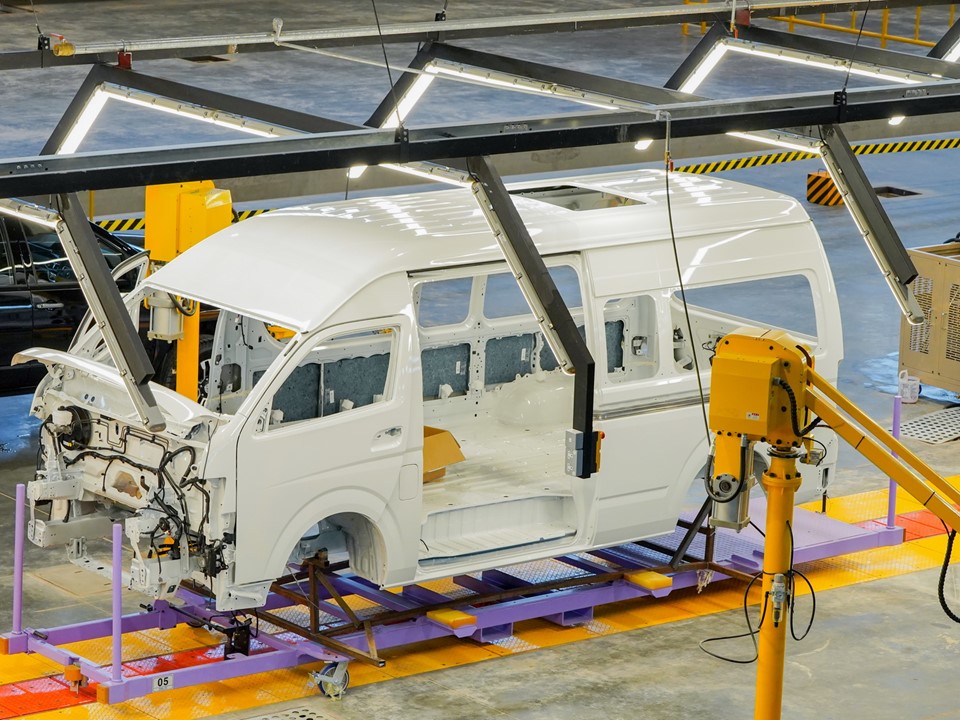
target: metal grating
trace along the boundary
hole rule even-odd
[[[538,649],[540,646],[520,638],[512,634],[511,636],[489,642],[492,644],[515,653],[525,652]]]
[[[914,295],[924,314],[924,322],[918,325],[911,326],[910,331],[909,349],[914,352],[925,354],[929,354],[930,329],[933,283],[930,277],[918,276],[914,281],[913,287]]]
[[[275,711],[246,718],[244,720],[330,720],[330,716],[311,709],[307,707],[296,707],[288,709]]]
[[[940,444],[960,438],[960,407],[953,407],[922,416],[901,425],[901,434],[932,444]]]
[[[949,298],[949,306],[947,330],[945,354],[946,358],[953,361],[960,361],[960,301],[960,285],[955,284],[951,284]]]

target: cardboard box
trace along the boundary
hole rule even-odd
[[[439,480],[445,475],[446,466],[465,460],[458,443],[449,431],[424,425],[424,448],[423,452],[424,464],[423,481],[427,483]]]

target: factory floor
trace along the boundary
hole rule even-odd
[[[564,629],[533,621],[519,626],[514,641],[482,647],[467,640],[432,643],[390,653],[384,670],[353,667],[353,684],[340,702],[318,697],[303,668],[175,691],[111,707],[88,704],[33,716],[39,718],[355,718],[624,718],[751,717],[756,665],[724,662],[707,656],[697,645],[706,638],[745,632],[741,584],[727,580],[698,595],[691,591],[602,608],[588,627]],[[955,665],[960,655],[960,627],[945,617],[935,594],[946,537],[939,535],[806,567],[816,590],[816,621],[804,642],[788,642],[783,717],[792,719],[913,720],[960,717]],[[845,353],[839,384],[842,391],[887,427],[896,383],[899,318],[895,304],[845,209],[805,205],[822,237],[834,272],[844,321]],[[862,157],[870,182],[914,191],[919,194],[882,200],[906,246],[940,244],[958,232],[956,150]],[[24,624],[39,627],[103,618],[109,614],[109,593],[100,580],[74,573],[62,554],[28,546]],[[156,63],[164,76],[291,107],[362,122],[368,110],[344,106],[345,98],[300,91],[316,71],[306,62],[282,84],[266,59],[258,58],[218,79],[216,63],[186,67],[179,60]],[[0,398],[0,631],[10,627],[13,487],[31,478],[36,450],[37,423],[28,417],[29,395]],[[25,102],[0,106],[0,157],[36,153],[86,71],[72,68],[55,72],[66,89],[56,95],[22,71],[5,75],[5,94],[18,93]],[[840,469],[831,486],[831,496],[857,498],[849,504],[830,500],[830,511],[859,520],[872,513],[864,505],[884,505],[877,493],[887,481],[849,448],[841,448]],[[477,42],[475,47],[526,55],[541,62],[584,52],[581,70],[604,71],[606,46],[587,37],[574,41],[533,36],[522,40]],[[128,3],[150,21],[141,36],[173,36],[215,31],[201,22],[218,4],[176,3],[185,13],[163,13],[147,3]],[[661,84],[697,38],[677,39],[677,28],[651,30],[642,81]],[[821,168],[815,160],[722,173],[727,177],[803,197],[806,174]],[[730,96],[746,79],[783,93],[800,73],[764,76],[745,66],[704,88],[705,95]],[[956,441],[936,446],[908,440],[908,445],[944,475],[960,473]],[[83,20],[83,3],[38,4],[45,31],[59,31]],[[6,683],[57,672],[18,658],[0,658],[0,698]],[[100,127],[90,149],[125,146],[138,129],[135,122],[118,122]],[[919,403],[904,408],[905,420],[957,403],[954,394],[927,387]],[[348,78],[357,97],[380,98],[385,80],[365,69]],[[381,2],[381,15],[403,19],[440,3]],[[0,44],[3,50],[24,47],[13,31],[36,32],[17,12],[4,18],[11,30]],[[711,646],[720,654],[749,659],[753,646],[745,638]],[[151,126],[155,142],[207,141],[210,135],[185,135],[175,125],[168,133]],[[297,3],[287,2],[260,9],[265,30],[273,13],[296,19]],[[444,105],[448,121],[463,119],[465,90]],[[955,572],[947,579],[946,597],[960,609],[960,590]],[[563,10],[619,7],[622,3],[565,3]],[[797,633],[801,632],[811,600],[803,596],[798,603]],[[485,3],[486,15],[509,14],[508,2]],[[87,24],[121,22],[103,10]],[[627,65],[610,62],[611,71],[636,80]],[[128,594],[123,601],[132,612],[143,599]],[[529,100],[529,114],[542,112],[543,100]],[[300,18],[301,28],[320,24],[308,15]],[[239,4],[238,14],[261,5]],[[485,112],[504,114],[492,103]]]

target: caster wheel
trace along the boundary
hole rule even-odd
[[[321,695],[335,699],[339,699],[349,686],[349,672],[344,668],[339,678],[337,672],[338,664],[332,664],[327,666],[319,672],[315,672],[311,674],[313,678],[316,682]]]

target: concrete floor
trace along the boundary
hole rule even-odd
[[[696,648],[702,638],[743,631],[742,613],[734,611],[358,688],[338,703],[319,699],[289,703],[286,707],[307,707],[321,718],[411,717],[608,718],[749,717],[752,707],[754,668],[713,661]],[[923,572],[818,593],[818,620],[808,640],[788,646],[786,718],[960,718],[953,665],[960,653],[960,628],[946,620],[935,599],[936,571]],[[844,208],[807,207],[822,236],[835,274],[844,321],[846,359],[841,367],[840,389],[885,425],[890,421],[899,322],[896,307]],[[297,60],[247,56],[233,62],[199,65],[169,60],[142,66],[143,71],[330,116],[362,122],[382,96],[387,79],[373,68],[363,68],[350,75],[351,96],[342,94],[347,81],[342,67],[323,58],[298,56]],[[293,2],[237,3],[197,3],[98,2],[90,14],[85,3],[38,4],[42,26],[77,40],[128,36],[149,37],[267,29],[273,15],[282,15],[291,27],[313,27],[333,22],[331,16]],[[545,62],[576,59],[581,69],[662,83],[697,39],[680,37],[676,28],[570,36],[539,36],[472,43],[476,48],[507,52]],[[862,158],[872,183],[915,189],[919,195],[882,201],[907,246],[940,243],[958,232],[955,150]],[[0,92],[19,101],[0,103],[0,158],[36,153],[86,72],[80,68],[0,74]],[[62,555],[27,547],[26,624],[40,626],[98,618],[109,610],[108,595],[93,582],[61,591],[40,576],[65,562]],[[29,479],[34,461],[36,424],[28,418],[29,396],[0,398],[0,537],[10,537],[13,485]],[[234,138],[207,127],[147,123],[132,110],[103,122],[84,150]],[[567,110],[570,106],[527,96],[503,106],[497,94],[456,85],[418,121],[442,121]],[[742,92],[748,77],[752,94],[832,88],[839,85],[836,75],[808,75],[792,69],[760,74],[755,66],[740,62],[702,91],[718,97]],[[729,177],[802,196],[806,172],[819,167],[813,161],[726,173]],[[832,492],[841,495],[881,487],[885,479],[847,448]],[[0,49],[29,48],[35,35],[32,16],[17,10],[0,17]],[[431,17],[439,2],[379,2],[382,21]],[[958,473],[956,443],[936,447],[910,441],[909,445],[945,475]],[[12,546],[0,542],[0,628],[9,627]],[[948,406],[957,396],[929,389],[921,402],[904,410],[907,418]],[[450,16],[516,12],[515,4],[493,2],[467,8],[451,2]],[[367,4],[338,5],[337,22],[369,24]],[[562,10],[617,8],[617,2],[568,2]],[[554,3],[524,2],[526,12],[554,10]],[[390,49],[405,64],[412,49]],[[265,714],[265,710],[230,715],[247,719]],[[953,582],[947,592],[960,605]],[[125,598],[131,610],[140,598]]]

